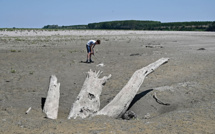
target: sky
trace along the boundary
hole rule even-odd
[[[0,28],[41,28],[46,25],[56,25],[63,26],[88,24],[89,23],[108,21],[121,20],[149,20],[165,22],[172,22],[195,21],[215,21],[215,0],[0,0]]]

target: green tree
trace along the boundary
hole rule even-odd
[[[207,31],[215,31],[215,20],[214,23],[213,21],[207,29]]]

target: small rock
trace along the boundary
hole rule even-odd
[[[148,112],[144,117],[144,119],[149,119],[151,116]]]
[[[130,54],[130,56],[140,56],[140,54],[138,53],[134,54]]]
[[[101,63],[96,66],[99,66],[103,67],[104,65],[104,63]]]
[[[207,50],[204,48],[200,48],[197,50]]]
[[[131,119],[137,118],[136,114],[132,111],[127,111],[122,117],[122,119],[130,120]]]

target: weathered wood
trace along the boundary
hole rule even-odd
[[[30,106],[27,111],[24,113],[28,114],[30,112],[31,108]]]
[[[166,58],[162,58],[151,64],[138,70],[134,73],[128,82],[123,88],[115,97],[113,100],[102,109],[95,114],[98,115],[105,115],[116,118],[119,118],[125,113],[131,102],[135,96],[143,82],[146,76],[152,72],[157,68],[168,61],[170,59]]]
[[[102,78],[98,78],[102,72],[98,71],[97,73],[90,70],[85,80],[81,90],[75,102],[74,102],[69,114],[68,119],[74,118],[74,119],[78,117],[85,118],[97,113],[100,107],[100,97],[102,90],[103,85],[111,76],[112,75],[106,76],[105,76]]]
[[[50,78],[50,82],[48,91],[46,100],[44,106],[43,111],[46,115],[47,118],[52,119],[57,119],[59,105],[60,93],[60,83],[57,83],[57,77],[54,75],[53,74]]]

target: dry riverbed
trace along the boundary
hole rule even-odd
[[[211,32],[174,32],[152,31],[116,31],[94,30],[49,31],[35,30],[30,30],[28,31],[0,31],[0,133],[43,133],[47,134],[56,133],[88,133],[92,134],[113,133],[117,134],[122,133],[146,133],[150,134],[159,133],[202,133],[215,133],[215,86],[214,82],[215,78],[215,33]],[[156,70],[146,78],[138,93],[135,97],[129,109],[137,114],[137,118],[130,120],[114,119],[109,117],[101,116],[85,119],[67,120],[69,111],[79,92],[86,77],[86,72],[91,69],[95,71],[102,70],[104,75],[113,74],[103,88],[101,96],[101,108],[111,101],[116,94],[121,90],[135,71],[163,57],[170,58],[169,62]],[[41,107],[42,99],[46,97],[49,81],[49,77],[54,73],[61,84],[60,92],[60,105],[58,119],[54,120],[46,119]],[[95,47],[96,52],[94,57],[92,57],[95,62],[91,64],[79,63],[86,60],[86,42],[91,39],[100,39],[102,44]],[[33,108],[28,114],[24,114],[29,107]],[[101,63],[105,66],[95,66]],[[155,95],[159,100],[156,101]]]

